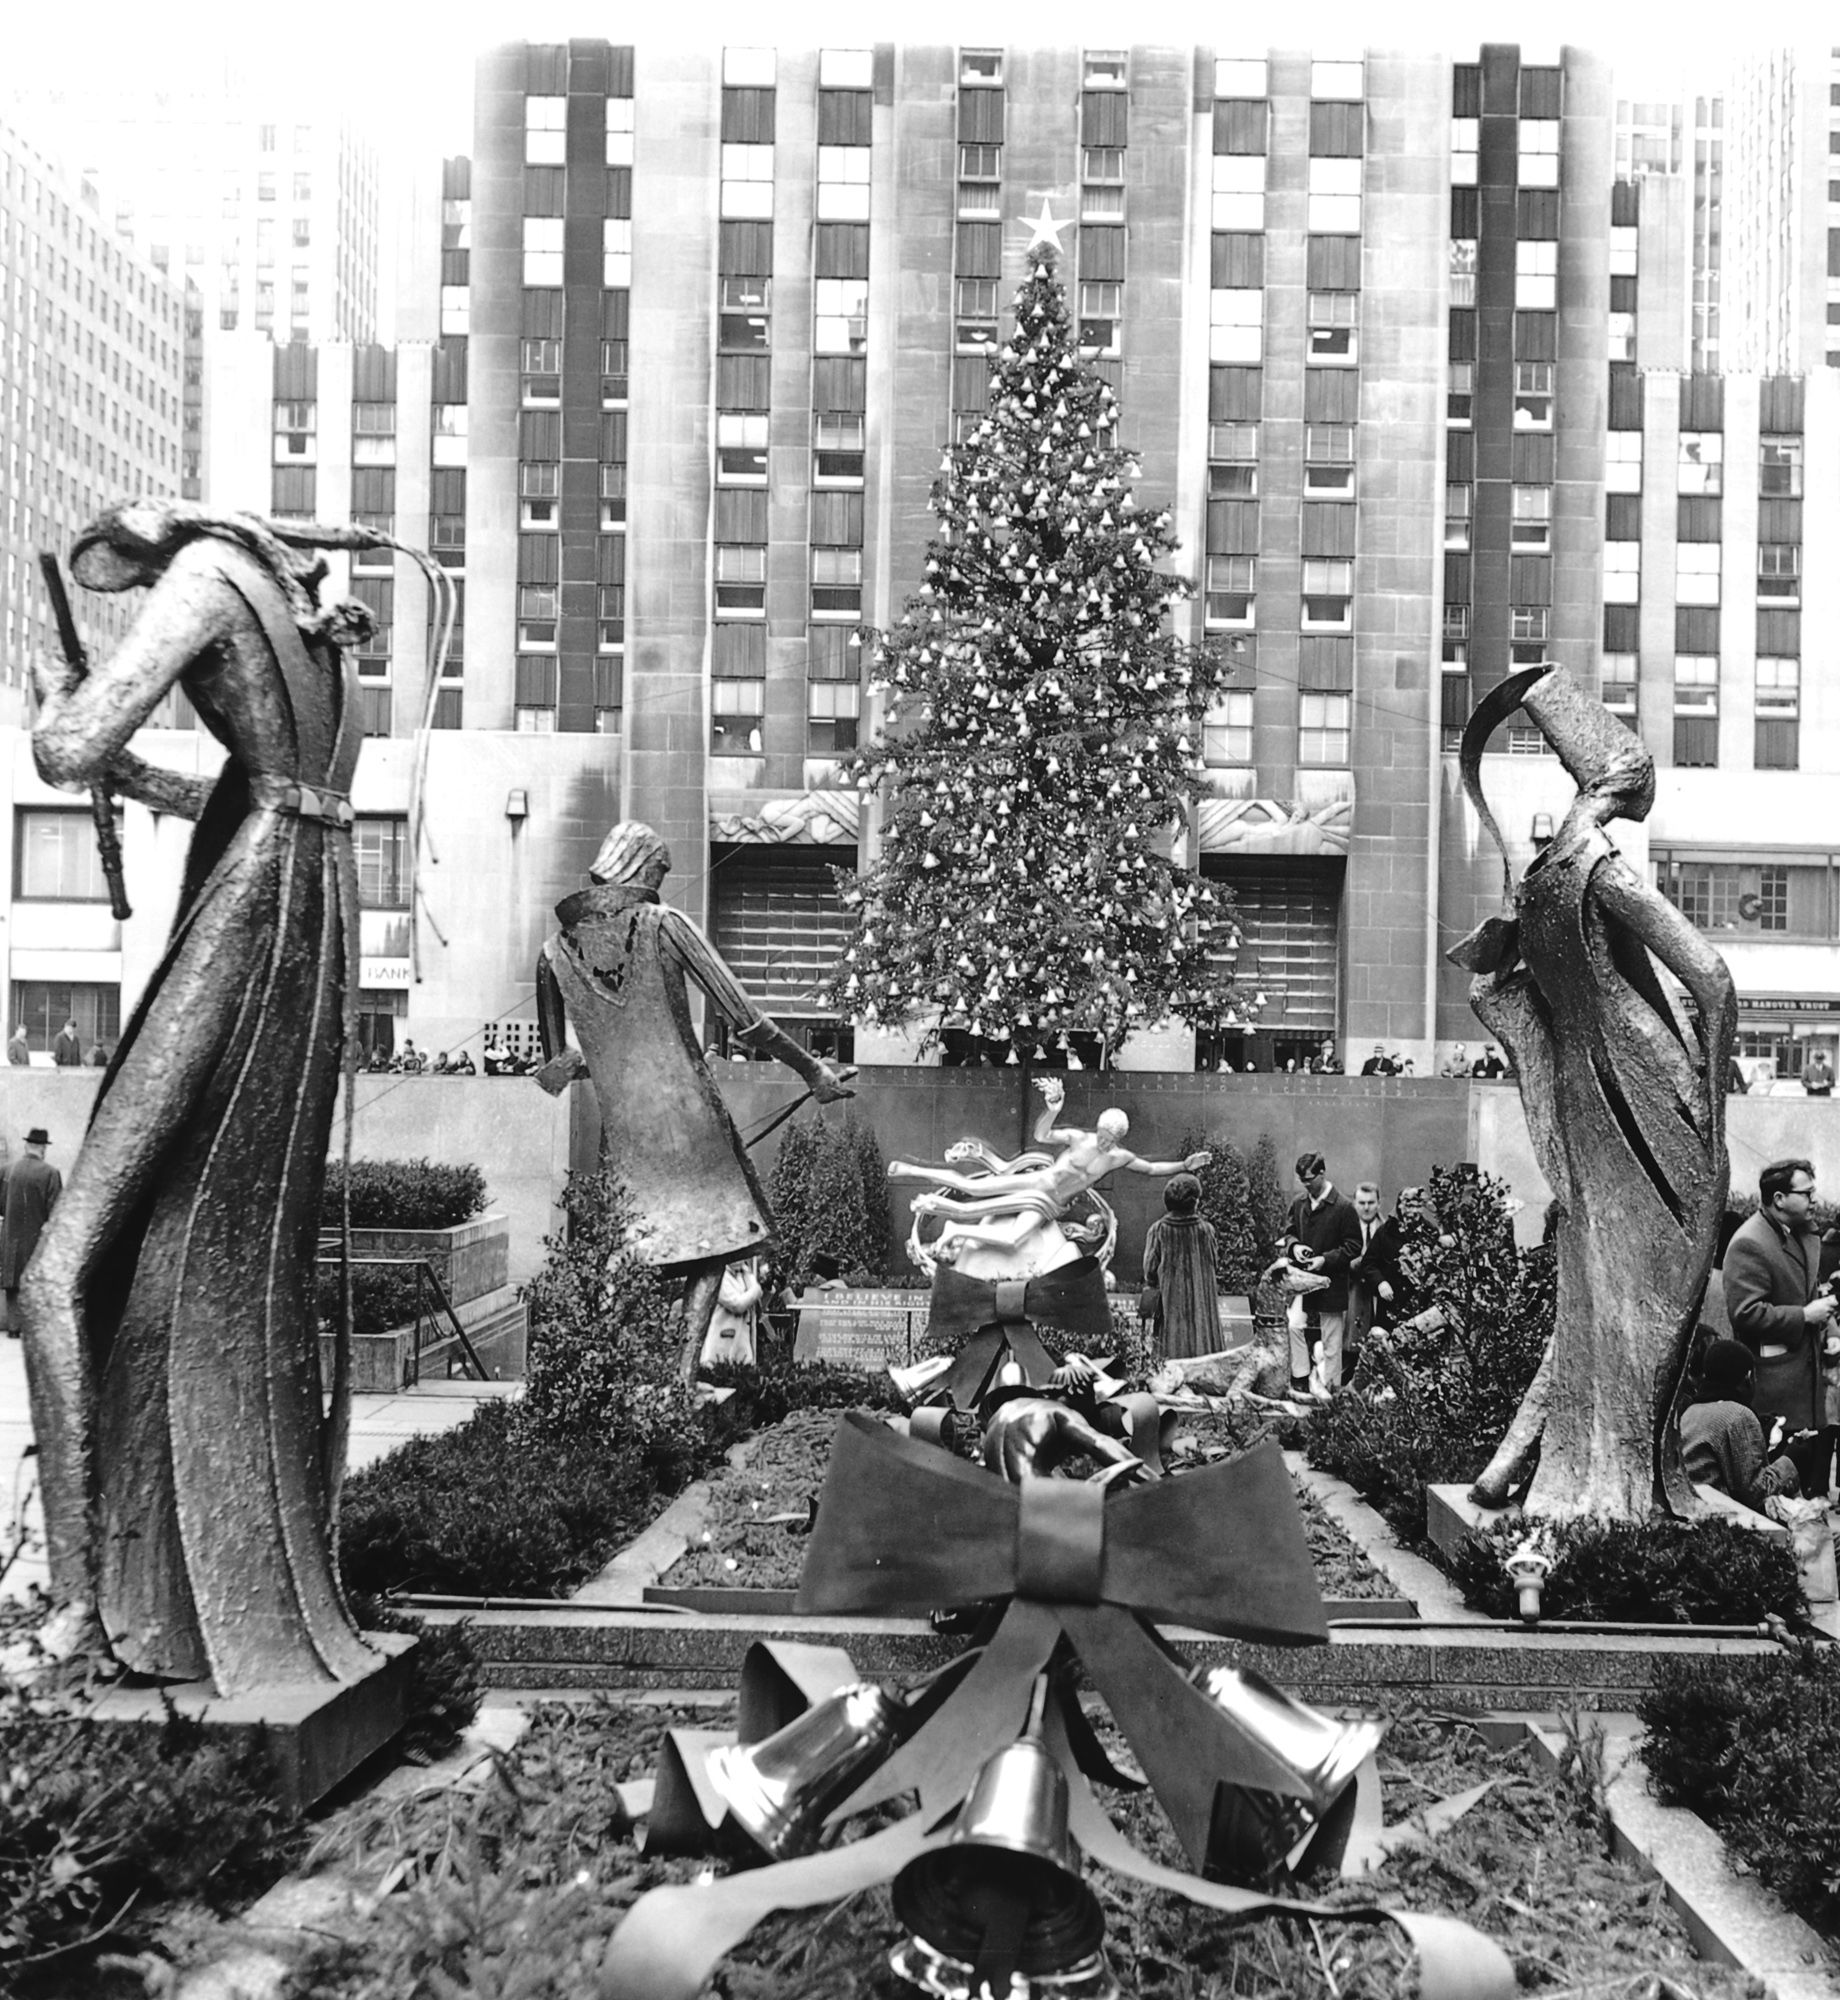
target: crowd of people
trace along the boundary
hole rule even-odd
[[[400,1049],[389,1049],[379,1043],[372,1048],[360,1068],[371,1074],[447,1076],[533,1076],[542,1067],[542,1057],[535,1052],[524,1054],[508,1046],[502,1048],[493,1040],[486,1041],[477,1066],[468,1050],[440,1051],[432,1056],[416,1048],[413,1039],[406,1037]]]
[[[74,1018],[68,1018],[51,1045],[50,1052],[53,1066],[107,1068],[111,1053],[100,1038],[93,1038],[85,1045]],[[7,1045],[7,1061],[12,1066],[29,1066],[33,1060],[28,1029],[23,1021],[16,1025]]]

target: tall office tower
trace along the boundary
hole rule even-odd
[[[367,136],[319,103],[278,93],[273,82],[224,61],[203,64],[179,82],[98,84],[93,77],[52,85],[10,78],[6,94],[40,124],[55,119],[60,153],[99,187],[106,223],[182,287],[186,314],[185,425],[181,479],[186,498],[208,497],[209,421],[205,347],[223,333],[253,333],[271,341],[364,341],[376,334],[379,280],[379,171],[376,149]]]
[[[1739,65],[1726,92],[1721,363],[1731,370],[1793,372],[1840,364],[1840,94],[1840,61],[1828,48],[1761,51]]]
[[[0,121],[0,474],[0,510],[5,550],[0,626],[4,720],[19,722],[32,659],[55,658],[60,650],[35,560],[39,549],[65,552],[76,530],[106,502],[126,492],[173,494],[180,478],[181,332],[179,296],[165,275],[113,236],[89,191],[9,124]],[[79,606],[87,635],[104,646],[124,629],[125,611],[111,600],[84,596]]]
[[[1644,181],[1654,176],[1686,178],[1690,183],[1691,201],[1678,211],[1682,242],[1665,251],[1670,260],[1682,259],[1691,276],[1690,286],[1678,289],[1677,306],[1685,317],[1691,366],[1698,372],[1716,372],[1720,364],[1720,294],[1723,245],[1724,102],[1719,96],[1616,99],[1612,169],[1617,181]]]
[[[1512,46],[1492,45],[1453,69],[1449,207],[1449,375],[1442,664],[1444,745],[1451,750],[1472,707],[1512,671],[1552,658],[1594,684],[1600,627],[1604,384],[1610,340],[1634,308],[1633,263],[1623,260],[1608,201],[1613,109],[1604,65],[1569,49],[1553,62],[1535,63]],[[1441,885],[1444,936],[1454,940],[1500,906],[1500,858],[1480,849],[1473,819],[1454,801],[1447,807]],[[1540,796],[1545,774],[1518,770],[1514,754],[1492,759],[1488,782],[1498,818],[1528,859],[1529,794]],[[1439,1035],[1474,1040],[1464,975],[1444,967]],[[1508,752],[1538,753],[1543,739],[1528,725],[1496,739]]]
[[[180,475],[182,329],[180,297],[165,275],[118,240],[87,191],[9,123],[0,121],[0,607],[0,725],[8,742],[8,810],[0,816],[0,867],[11,887],[5,945],[12,1022],[25,1021],[34,1047],[42,1050],[73,1013],[86,1043],[118,1033],[123,929],[110,915],[88,801],[54,790],[38,778],[18,729],[28,718],[31,668],[58,661],[62,651],[36,558],[43,549],[65,558],[75,533],[103,504],[125,493],[172,495]],[[93,652],[106,655],[132,617],[137,601],[73,591],[81,636]]]

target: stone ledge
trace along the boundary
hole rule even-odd
[[[1468,1489],[1460,1484],[1430,1484],[1425,1488],[1429,1539],[1448,1557],[1453,1555],[1466,1534],[1484,1531],[1514,1510],[1481,1506],[1469,1497]],[[1702,1486],[1695,1488],[1713,1515],[1747,1528],[1786,1546],[1790,1538],[1786,1529],[1712,1489]]]

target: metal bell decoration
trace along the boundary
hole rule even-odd
[[[902,1707],[875,1683],[858,1682],[839,1690],[813,1705],[780,1730],[752,1745],[722,1745],[708,1752],[707,1766],[711,1782],[727,1804],[730,1818],[776,1861],[812,1853],[820,1843],[826,1818],[899,1745]]]
[[[887,1364],[887,1372],[895,1391],[910,1406],[917,1404],[928,1391],[936,1387],[953,1366],[954,1355],[941,1353],[907,1365]]]
[[[1385,1724],[1369,1721],[1345,1723],[1308,1706],[1252,1671],[1218,1666],[1197,1671],[1194,1683],[1262,1748],[1289,1767],[1304,1791],[1298,1797],[1237,1785],[1222,1785],[1217,1797],[1206,1871],[1215,1878],[1250,1886],[1267,1886],[1283,1869],[1303,1838],[1322,1828],[1385,1733]]]
[[[1079,1851],[1069,1832],[1067,1780],[1038,1737],[1031,1733],[986,1760],[962,1809],[950,1842],[913,1860],[894,1881],[894,1910],[913,1935],[890,1956],[899,1977],[941,2000],[1117,2000],[1120,1990],[1102,1951],[1104,1921],[1096,1898],[1081,1878]]]

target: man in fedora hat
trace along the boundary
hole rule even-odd
[[[36,1125],[24,1136],[25,1153],[6,1169],[3,1186],[4,1235],[0,1242],[0,1290],[4,1291],[6,1331],[16,1338],[18,1333],[18,1291],[22,1275],[63,1187],[61,1171],[49,1165],[44,1155],[50,1142],[46,1129]]]

